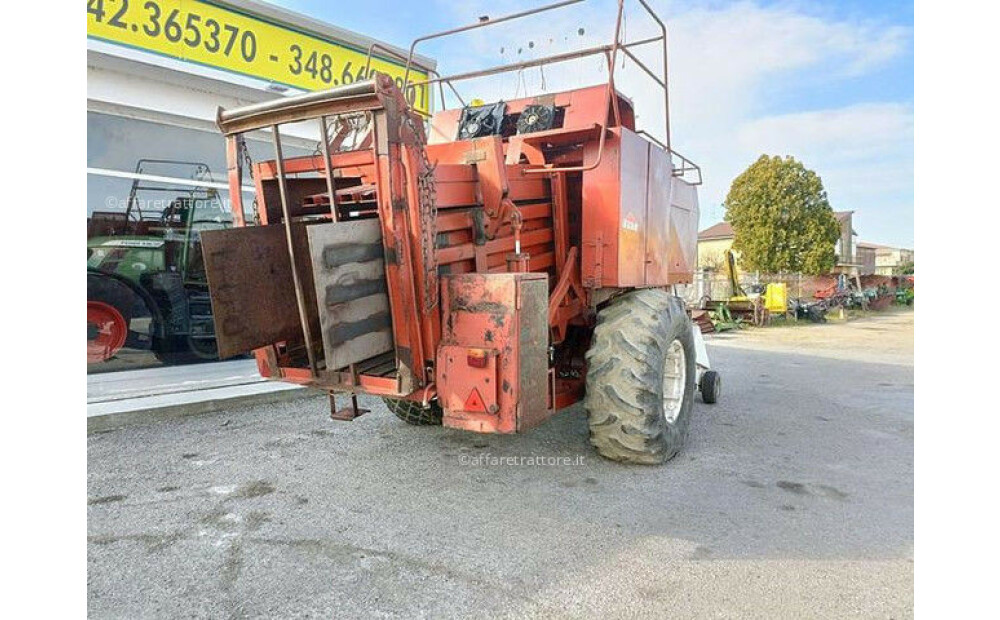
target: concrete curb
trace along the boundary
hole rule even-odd
[[[103,414],[87,415],[87,435],[131,426],[144,425],[192,416],[211,414],[235,407],[286,402],[325,395],[324,391],[294,386],[283,390],[246,394],[164,406],[139,408],[134,410],[120,411]]]

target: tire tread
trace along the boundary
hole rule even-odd
[[[427,408],[422,407],[421,403],[409,400],[402,399],[382,398],[388,408],[395,416],[408,424],[418,426],[427,426],[442,425],[443,411],[437,402],[431,402]]]
[[[693,348],[686,313],[681,301],[660,289],[640,289],[623,295],[599,312],[591,346],[586,355],[588,364],[587,387],[584,404],[589,420],[591,442],[601,455],[612,460],[644,464],[659,464],[675,456],[681,448],[686,433],[694,384],[693,367]],[[675,338],[680,339],[688,352],[688,378],[681,413],[671,428],[660,414],[659,388],[666,345]]]

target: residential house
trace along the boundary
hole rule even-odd
[[[725,254],[732,246],[735,236],[732,226],[727,222],[720,222],[700,232],[698,238],[698,269],[711,269],[720,270],[724,264]],[[833,272],[854,275],[858,269],[855,254],[855,245],[854,238],[857,234],[853,227],[853,211],[833,212],[841,227],[841,234],[836,244],[835,251],[837,255],[837,266]]]
[[[905,267],[914,262],[914,251],[910,249],[885,246],[877,246],[875,262],[875,273],[878,275],[900,275]]]
[[[720,222],[700,232],[698,236],[697,249],[697,263],[699,269],[723,270],[725,258],[725,253],[731,248],[734,238],[733,230],[729,222]]]

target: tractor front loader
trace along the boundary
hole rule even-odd
[[[674,285],[691,282],[696,256],[699,168],[670,148],[668,125],[662,144],[636,129],[632,102],[614,88],[614,66],[622,53],[639,62],[629,48],[660,42],[666,54],[666,35],[627,44],[620,39],[623,6],[620,1],[612,44],[471,73],[409,81],[416,43],[574,4],[572,0],[418,39],[411,48],[402,85],[382,73],[352,84],[219,112],[218,125],[226,137],[235,229],[203,233],[203,248],[221,357],[254,351],[262,376],[328,390],[335,420],[358,416],[357,394],[381,396],[396,415],[411,424],[436,424],[483,433],[517,433],[537,426],[558,410],[582,399],[588,412],[592,443],[605,458],[640,463],[660,463],[676,455],[684,442],[698,377],[714,391],[718,386],[682,301],[672,293]],[[608,83],[558,93],[439,111],[425,119],[407,102],[419,88],[453,86],[465,79],[591,56],[607,57]],[[283,158],[280,127],[289,123],[315,123],[321,137],[315,156]],[[243,133],[269,129],[274,145],[275,159],[252,163],[244,156]],[[245,171],[255,184],[258,226],[244,226],[241,188]],[[351,406],[337,410],[335,394],[350,396]],[[662,88],[666,106],[666,80],[647,70]]]

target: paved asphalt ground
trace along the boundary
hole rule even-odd
[[[352,423],[330,422],[325,398],[311,398],[95,434],[88,436],[88,608],[94,618],[195,617],[672,617],[910,617],[913,612],[913,414],[912,314],[903,312],[841,325],[794,327],[718,338],[709,350],[724,379],[723,399],[712,407],[698,401],[686,451],[663,467],[624,466],[602,460],[588,446],[585,413],[577,405],[526,436],[482,436],[449,430],[405,426],[377,402],[365,401],[374,411]],[[491,464],[484,456],[567,457],[568,464],[545,466]],[[911,343],[887,357],[879,342]],[[811,329],[821,345],[809,347]]]

